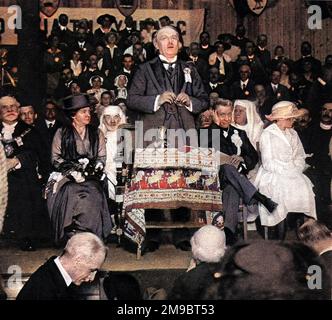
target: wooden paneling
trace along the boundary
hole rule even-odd
[[[247,28],[249,38],[256,40],[258,34],[263,33],[267,34],[269,38],[269,48],[272,52],[274,47],[279,44],[284,46],[286,53],[293,59],[299,58],[300,52],[300,46],[302,41],[307,40],[311,42],[313,46],[315,54],[319,59],[324,59],[327,54],[332,54],[332,19],[327,19],[323,20],[322,30],[310,30],[307,25],[308,17],[309,17],[303,0],[279,0],[276,6],[272,8],[267,8],[260,17],[253,16],[249,16],[244,19],[244,23]],[[237,24],[237,16],[235,11],[230,5],[228,0],[140,0],[140,7],[146,9],[183,9],[206,8],[207,12],[206,26],[206,30],[210,32],[213,42],[219,33],[233,33]],[[62,0],[63,6],[80,7],[114,7],[114,0]],[[6,6],[17,2],[12,0],[0,0],[0,6]]]

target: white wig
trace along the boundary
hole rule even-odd
[[[203,262],[214,263],[219,262],[222,257],[224,256],[226,247],[226,239],[224,231],[212,225],[207,225],[202,227],[197,231],[195,233],[190,240],[192,248],[192,254],[195,259]]]

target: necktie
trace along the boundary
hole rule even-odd
[[[51,123],[49,123],[48,127],[50,130],[53,126],[53,124]]]
[[[243,82],[242,86],[242,90],[245,91],[246,90],[246,86]]]
[[[169,64],[169,66],[167,70],[168,75],[171,79],[174,69],[172,65],[173,64]]]
[[[277,86],[275,85],[273,85],[273,92],[276,93],[277,91]]]

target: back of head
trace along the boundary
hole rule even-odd
[[[89,262],[92,261],[96,261],[101,264],[105,259],[107,254],[107,248],[104,244],[102,240],[95,235],[91,233],[87,232],[83,232],[73,235],[68,241],[64,250],[63,256],[73,261],[77,261],[77,260]]]
[[[103,284],[103,288],[108,300],[140,300],[142,299],[140,287],[139,283],[135,277],[129,274],[125,273],[109,273],[104,279]]]
[[[305,222],[299,229],[297,233],[299,240],[300,240],[311,246],[320,241],[330,240],[332,241],[331,229],[330,231],[327,226],[322,223],[318,221],[312,220],[308,220],[310,221]]]
[[[220,259],[224,256],[226,247],[226,240],[224,231],[223,231],[216,227],[211,225],[206,225],[201,228],[192,236],[191,240],[192,252],[194,259],[198,260],[201,262],[215,263],[220,261]]]
[[[208,299],[239,300],[310,300],[329,299],[329,289],[323,285],[328,282],[328,280],[324,265],[314,251],[309,247],[301,243],[292,243],[268,241],[260,241],[239,243],[228,250],[221,263],[220,269],[215,275],[216,283],[206,289],[203,298]],[[323,289],[310,289],[309,281],[314,277],[314,273],[310,273],[310,267],[317,266],[322,272]]]

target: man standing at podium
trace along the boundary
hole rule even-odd
[[[178,32],[172,26],[167,26],[158,30],[154,38],[154,46],[159,52],[158,57],[141,65],[134,76],[129,92],[127,103],[129,108],[140,113],[143,124],[143,131],[144,133],[151,129],[149,136],[155,130],[156,136],[158,128],[163,127],[166,129],[184,129],[184,131],[195,128],[194,116],[198,114],[208,107],[208,97],[196,68],[178,59],[177,55],[182,46],[180,41]],[[149,145],[149,141],[139,140],[145,147]],[[192,141],[191,145],[196,142]]]
[[[159,53],[158,57],[141,65],[136,72],[129,90],[127,102],[128,108],[140,113],[141,124],[144,130],[137,130],[136,148],[148,147],[154,145],[154,141],[160,139],[160,128],[167,130],[167,136],[166,147],[171,148],[180,148],[185,145],[198,146],[197,132],[195,128],[195,115],[197,115],[208,107],[208,96],[205,91],[200,77],[195,67],[179,60],[177,56],[182,47],[177,30],[170,26],[166,26],[156,32],[153,42]],[[177,230],[173,235],[173,243],[182,250],[190,250],[188,235],[184,230]],[[160,233],[150,231],[142,251],[154,251],[159,247]],[[190,213],[183,208],[174,211],[173,220],[182,221],[187,220]],[[160,211],[150,212],[154,221],[162,217]],[[145,216],[147,221],[150,213],[146,211]]]

